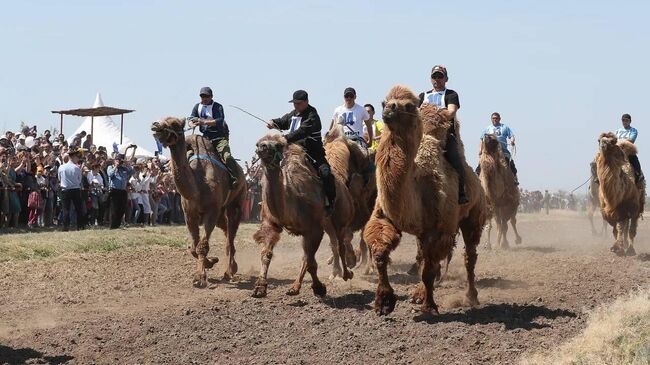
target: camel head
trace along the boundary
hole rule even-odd
[[[608,133],[603,133],[599,136],[598,140],[599,146],[599,151],[604,154],[621,151],[617,144],[618,141],[616,136],[610,132],[606,132]]]
[[[179,138],[184,138],[184,132],[185,120],[173,117],[167,117],[159,121],[152,123],[151,128],[153,132],[154,137],[165,147],[173,146],[177,143]]]
[[[266,135],[256,142],[256,153],[259,157],[262,165],[268,168],[274,168],[278,167],[283,158],[283,154],[287,144],[286,139],[280,135]]]
[[[392,132],[397,132],[410,133],[417,128],[419,128],[418,124],[421,123],[419,112],[417,107],[418,103],[418,98],[408,87],[400,85],[395,85],[389,92],[382,104],[383,108],[382,117],[387,128]]]
[[[493,154],[497,152],[500,147],[500,143],[497,139],[496,135],[492,134],[485,134],[483,137],[482,141],[483,147],[483,151],[487,152],[489,154]]]

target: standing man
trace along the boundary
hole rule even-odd
[[[626,113],[622,115],[621,119],[622,121],[622,128],[617,129],[615,133],[618,139],[624,139],[628,140],[634,144],[638,135],[637,129],[631,126],[631,115]],[[628,156],[629,161],[633,168],[635,177],[635,182],[638,183],[645,178],[642,172],[640,163],[636,154]]]
[[[349,87],[344,90],[344,104],[335,109],[330,128],[331,129],[335,122],[343,126],[345,136],[357,142],[364,142],[367,149],[371,144],[373,140],[373,135],[371,119],[365,108],[358,104],[356,104],[356,92],[354,88]],[[364,141],[364,123],[368,132],[368,139]]]
[[[204,137],[208,138],[212,143],[216,151],[224,162],[230,175],[230,189],[236,184],[237,168],[237,164],[231,154],[229,143],[229,129],[225,120],[224,111],[222,105],[213,100],[213,94],[211,88],[207,87],[200,88],[200,95],[201,101],[194,106],[191,113],[191,119],[189,125],[190,129],[198,126]]]
[[[543,198],[543,205],[545,209],[546,215],[550,215],[549,214],[550,203],[551,197],[549,193],[546,189]]]
[[[383,120],[374,120],[375,111],[375,107],[371,104],[365,104],[364,107],[369,116],[370,122],[373,127],[372,130],[373,136],[371,145],[370,149],[374,151],[378,146],[384,126]],[[370,138],[370,134],[368,134],[369,140]]]
[[[515,181],[515,185],[519,185],[516,168],[510,152],[508,149],[508,143],[515,147],[515,137],[511,129],[507,126],[501,123],[501,118],[499,112],[494,112],[491,116],[491,125],[485,128],[481,135],[481,141],[485,135],[491,134],[495,135],[500,144],[504,156],[514,176]],[[483,143],[480,143],[479,148],[479,158],[483,152]],[[480,175],[480,164],[475,171]]]
[[[293,93],[292,100],[288,101],[294,105],[294,110],[279,118],[273,119],[266,125],[270,129],[277,128],[281,130],[290,130],[285,136],[287,143],[296,143],[305,149],[323,184],[326,199],[325,204],[325,211],[327,216],[331,215],[334,205],[336,197],[336,190],[334,176],[326,159],[321,134],[322,128],[320,118],[315,108],[309,104],[307,91],[302,90],[298,90]]]
[[[124,163],[124,155],[120,154],[117,154],[113,164],[107,167],[107,173],[109,192],[108,201],[110,205],[110,229],[114,229],[119,228],[123,217],[126,212],[127,202],[127,184],[131,175],[133,174],[133,169]]]
[[[59,167],[58,172],[62,196],[63,208],[63,231],[68,231],[70,223],[70,207],[73,203],[77,219],[77,230],[85,228],[85,219],[82,208],[81,194],[82,178],[82,173],[79,166],[80,152],[77,148],[72,148],[68,154],[69,160],[64,164]]]
[[[457,93],[453,90],[445,88],[448,80],[448,73],[446,68],[441,65],[435,65],[431,71],[431,82],[434,89],[419,94],[420,106],[425,103],[434,104],[439,108],[445,108],[447,118],[452,122],[450,127],[447,132],[446,145],[444,156],[458,174],[459,184],[459,188],[458,204],[465,204],[469,202],[465,190],[465,172],[462,159],[459,152],[459,142],[455,130],[456,113],[460,107],[459,97]]]

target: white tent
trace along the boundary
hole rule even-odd
[[[104,146],[109,154],[114,151],[114,143],[118,144],[118,149],[120,153],[124,153],[125,149],[130,145],[135,143],[128,136],[124,135],[120,145],[120,126],[113,122],[111,116],[99,116],[93,118],[92,139],[95,146]],[[68,139],[68,143],[72,142],[74,136],[85,130],[86,134],[91,134],[91,117],[86,117],[84,121]],[[154,157],[153,153],[146,149],[139,146],[136,150],[136,156]],[[104,105],[100,93],[97,93],[93,108],[103,107]]]

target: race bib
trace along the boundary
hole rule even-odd
[[[349,111],[348,112],[344,112],[341,116],[342,123],[344,126],[344,134],[349,137],[352,136],[358,137],[359,133],[354,131],[354,127],[356,122],[356,117],[354,113],[355,112]]]
[[[291,118],[291,123],[289,131],[292,132],[299,128],[301,124],[302,117],[295,117],[295,116]]]

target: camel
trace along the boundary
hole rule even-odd
[[[438,314],[438,308],[433,298],[434,280],[440,273],[440,262],[450,257],[454,247],[456,235],[461,231],[465,242],[465,264],[467,275],[467,286],[466,297],[471,305],[479,304],[474,272],[477,259],[477,248],[486,219],[486,199],[478,179],[466,162],[466,190],[470,203],[458,205],[457,174],[443,156],[446,132],[450,125],[447,110],[439,110],[433,105],[425,105],[418,111],[418,98],[408,87],[397,85],[392,88],[386,97],[383,112],[385,127],[376,155],[378,196],[372,215],[365,228],[364,238],[370,247],[379,278],[374,305],[375,310],[380,316],[393,312],[396,302],[396,297],[388,279],[387,266],[390,260],[390,252],[396,248],[403,232],[415,235],[418,243],[418,256],[422,258],[421,283],[413,298],[422,300],[421,311],[428,314]],[[465,153],[461,145],[461,155]]]
[[[336,177],[336,188],[337,196],[331,217],[326,217],[324,206],[324,193],[321,181],[311,163],[307,161],[307,154],[301,146],[287,143],[282,135],[268,135],[258,140],[256,152],[259,157],[263,169],[262,186],[262,223],[253,237],[257,243],[263,245],[261,252],[261,269],[252,296],[259,298],[267,295],[267,278],[269,266],[273,255],[273,249],[279,239],[283,228],[291,234],[302,236],[302,245],[304,253],[302,266],[298,276],[286,295],[299,295],[304,276],[307,271],[311,275],[313,293],[318,296],[326,296],[326,287],[318,278],[315,254],[326,230],[338,258],[334,263],[333,275],[337,275],[337,271],[341,269],[343,280],[350,280],[354,276],[346,264],[346,251],[344,243],[345,237],[350,235],[348,225],[353,215],[352,198],[343,181]],[[342,268],[338,262],[342,260]]]
[[[633,245],[637,230],[638,220],[643,212],[645,201],[645,182],[635,183],[634,174],[627,156],[637,154],[637,147],[628,140],[618,140],[614,133],[602,133],[599,137],[599,151],[596,156],[596,167],[599,184],[599,197],[602,216],[613,228],[613,233],[616,240],[610,250],[620,256],[627,255],[636,255]]]
[[[373,210],[377,192],[374,168],[369,164],[374,164],[375,152],[363,151],[361,146],[344,136],[343,127],[335,123],[324,139],[327,158],[330,163],[333,172],[340,180],[345,181],[353,200],[354,214],[349,227],[352,234],[363,229]],[[372,268],[369,258],[368,247],[363,238],[362,231],[358,251],[353,251],[351,245],[352,236],[347,237],[345,242],[347,258],[346,262],[350,268],[354,266],[358,256],[363,275],[370,274]],[[368,169],[373,170],[366,174],[366,181],[363,175]],[[334,260],[336,255],[333,255],[329,262]]]
[[[587,210],[587,216],[590,222],[591,230],[593,236],[601,236],[605,233],[607,225],[607,221],[602,217],[602,226],[599,234],[596,229],[593,220],[595,212],[600,209],[599,190],[598,182],[596,172],[596,163],[592,161],[591,166],[591,175],[588,187],[586,210]]]
[[[495,220],[497,231],[497,246],[501,248],[508,248],[509,244],[507,239],[508,221],[511,223],[515,236],[515,244],[521,244],[522,240],[517,230],[516,223],[517,223],[516,216],[520,200],[520,194],[519,190],[515,184],[514,176],[507,163],[500,144],[495,135],[491,134],[486,134],[482,140],[482,153],[479,159],[479,164],[481,169],[480,180],[482,186],[485,192],[487,203]],[[488,248],[491,247],[490,241],[491,221],[488,227]]]
[[[208,286],[206,270],[211,268],[219,260],[215,257],[208,257],[210,236],[216,225],[222,229],[226,237],[225,253],[230,258],[223,279],[233,280],[238,268],[235,259],[235,248],[234,241],[241,219],[241,203],[246,193],[246,185],[242,170],[238,165],[236,185],[229,189],[229,173],[217,156],[210,141],[199,135],[184,136],[185,119],[168,117],[152,124],[151,128],[155,138],[165,146],[170,148],[172,173],[176,187],[181,196],[181,202],[185,217],[186,225],[193,241],[188,251],[197,259],[197,268],[193,278],[193,286],[201,288]],[[196,157],[188,161],[188,153],[191,149]],[[200,224],[204,229],[204,236],[200,238]]]

